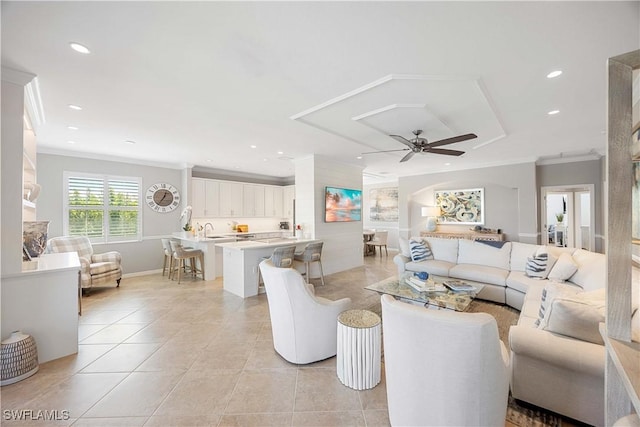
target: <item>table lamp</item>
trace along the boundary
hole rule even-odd
[[[436,230],[437,224],[436,218],[440,216],[441,214],[440,208],[437,206],[425,206],[421,208],[421,213],[422,217],[427,217],[426,230],[432,232]]]

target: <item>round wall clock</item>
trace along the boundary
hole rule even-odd
[[[179,206],[180,200],[180,194],[177,188],[167,183],[158,183],[149,187],[146,192],[146,203],[153,211],[164,213],[173,211]]]

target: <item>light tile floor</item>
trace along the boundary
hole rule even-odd
[[[96,289],[83,299],[83,314],[80,319],[78,354],[42,364],[37,374],[21,382],[1,388],[2,425],[153,426],[389,426],[383,366],[381,383],[372,390],[356,391],[342,385],[335,374],[335,358],[304,366],[289,364],[273,350],[267,299],[262,295],[244,300],[223,291],[221,279],[206,282],[185,280],[181,285],[156,274],[124,279],[120,288],[110,287]],[[365,257],[365,266],[328,276],[324,287],[315,280],[317,294],[333,299],[351,297],[357,307],[369,307],[380,297],[362,287],[394,274],[393,253],[386,257]],[[31,422],[8,420],[6,410],[30,410],[69,411],[69,420]]]

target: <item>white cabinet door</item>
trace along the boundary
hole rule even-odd
[[[283,218],[283,187],[273,186],[264,186],[265,194],[265,217]]]
[[[192,205],[192,217],[198,218],[205,216],[205,203],[206,198],[205,183],[205,179],[196,178],[192,178],[191,207]]]
[[[204,211],[206,217],[216,217],[220,216],[220,183],[217,181],[209,180],[205,180],[205,213]]]
[[[226,217],[235,217],[243,215],[243,186],[241,183],[220,181],[220,203],[219,207],[221,216]]]
[[[293,185],[283,187],[283,217],[293,219],[293,206],[295,195],[295,186]]]
[[[243,208],[244,216],[251,217],[264,217],[265,213],[265,193],[263,185],[247,184],[243,184],[243,198],[244,204]]]

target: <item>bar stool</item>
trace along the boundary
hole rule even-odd
[[[162,276],[165,276],[165,271],[168,270],[168,276],[171,280],[171,275],[173,264],[173,251],[171,247],[170,240],[167,238],[162,238],[161,240],[163,247],[164,256],[163,265]],[[167,260],[169,261],[169,265],[167,267]]]
[[[310,280],[310,264],[314,262],[318,263],[320,270],[320,274],[321,282],[323,286],[325,285],[324,281],[322,265],[321,261],[321,257],[323,242],[318,242],[314,243],[310,243],[306,245],[304,251],[300,253],[296,253],[294,256],[294,260],[305,264],[306,272],[306,279],[308,283]]]
[[[263,261],[267,259],[271,260],[275,267],[284,268],[292,268],[294,261],[295,245],[291,245],[289,246],[279,247],[275,249],[270,257],[262,257],[259,262],[259,264]],[[260,285],[262,278],[261,271],[258,267],[258,285]]]
[[[181,281],[182,270],[186,270],[186,265],[185,260],[189,260],[189,271],[195,279],[199,273],[204,281],[204,254],[202,250],[198,249],[193,249],[187,250],[177,241],[170,240],[170,244],[172,249],[173,257],[177,262],[178,280],[179,285]],[[200,261],[200,267],[198,270],[196,261]]]

